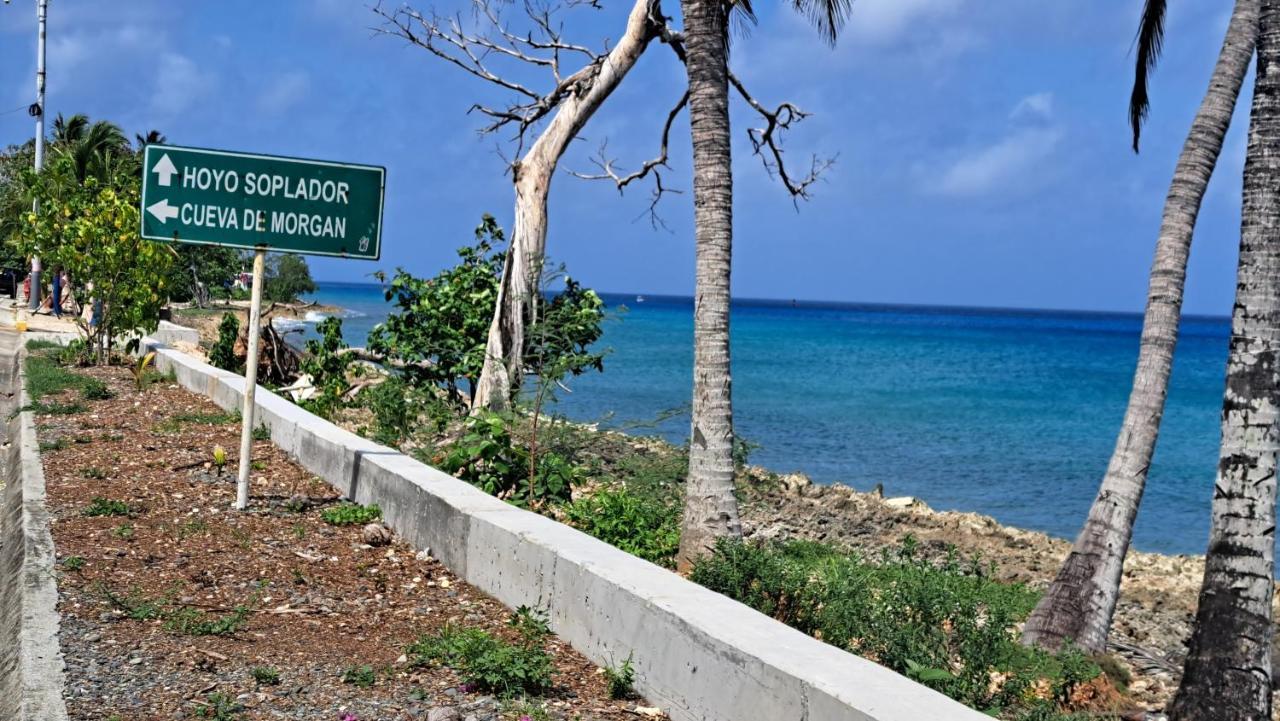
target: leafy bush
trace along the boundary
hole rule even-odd
[[[376,442],[393,447],[398,446],[416,427],[437,433],[445,429],[450,421],[456,417],[453,408],[432,389],[416,389],[399,376],[391,376],[382,382],[365,388],[358,397],[359,404],[368,409],[373,417],[372,426],[361,431],[370,435]]]
[[[321,513],[322,519],[327,523],[338,526],[357,525],[362,525],[374,522],[380,519],[382,514],[380,508],[376,505],[365,506],[352,503],[344,503],[337,506],[325,509]]]
[[[574,527],[633,555],[667,567],[674,567],[674,559],[678,549],[680,509],[674,499],[664,500],[652,495],[641,495],[622,488],[608,489],[577,499],[565,509],[565,520]]]
[[[629,654],[627,658],[617,667],[605,667],[603,671],[609,688],[610,697],[616,700],[628,698],[633,695],[635,675],[633,664],[633,655]]]
[[[254,680],[260,685],[278,685],[281,680],[281,674],[277,668],[265,666],[255,666],[250,669],[250,673]]]
[[[322,335],[320,340],[308,340],[305,345],[306,352],[301,361],[300,370],[311,377],[316,394],[301,404],[309,411],[327,419],[345,404],[345,395],[350,388],[347,376],[352,357],[340,351],[348,348],[342,337],[342,320],[335,317],[328,317],[319,323],[316,330]]]
[[[475,244],[458,249],[459,263],[429,279],[416,278],[400,268],[389,281],[383,273],[374,274],[385,286],[385,299],[397,309],[369,335],[369,348],[389,360],[403,363],[405,378],[415,388],[441,387],[457,408],[467,405],[460,384],[473,396],[484,362],[487,336],[501,282],[505,253],[500,247],[505,241],[504,233],[491,216],[485,215],[475,231]],[[554,369],[557,375],[581,373],[591,368],[602,368],[601,355],[589,353],[586,348],[599,338],[604,305],[597,295],[567,278],[564,290],[548,301],[540,293],[533,299],[537,307],[526,333],[526,346],[522,351],[528,369]],[[512,378],[517,386],[522,378]]]
[[[463,437],[453,445],[440,461],[441,468],[493,495],[520,505],[567,502],[571,496],[571,487],[577,480],[578,470],[554,452],[539,453],[535,463],[526,449],[515,443],[505,418],[498,414],[480,413],[465,419]],[[535,464],[531,488],[530,465]]]
[[[232,313],[224,313],[218,327],[218,338],[210,348],[209,357],[210,363],[215,367],[241,374],[244,370],[244,364],[236,355],[235,348],[239,333],[240,324],[236,315]]]
[[[811,635],[889,667],[977,709],[994,712],[1050,710],[1067,701],[1073,687],[1099,676],[1098,666],[1072,649],[1053,654],[1019,644],[1015,629],[1035,605],[1036,594],[1020,585],[1001,584],[990,579],[978,563],[962,564],[953,556],[939,566],[916,557],[913,543],[873,564],[817,543],[795,542],[768,545],[721,541],[713,554],[696,565],[690,578]]]
[[[513,616],[512,625],[520,636],[520,643],[509,643],[479,628],[459,628],[449,623],[433,636],[424,636],[405,650],[413,666],[440,665],[454,669],[464,682],[481,691],[507,698],[520,694],[543,694],[551,688],[554,669],[551,657],[543,647],[548,632],[545,622],[526,610]]]

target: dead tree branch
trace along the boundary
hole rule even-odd
[[[550,114],[567,98],[580,95],[590,88],[609,52],[607,47],[600,52],[562,39],[562,25],[553,17],[558,6],[539,6],[525,2],[524,11],[533,28],[523,34],[514,31],[499,14],[492,0],[472,0],[473,13],[485,29],[481,31],[468,31],[461,15],[443,16],[434,12],[424,13],[405,5],[390,11],[379,4],[372,9],[385,22],[373,32],[401,38],[485,82],[514,94],[515,98],[504,107],[493,107],[476,102],[470,110],[488,117],[490,122],[479,130],[483,134],[492,133],[509,126],[514,127],[518,158],[523,151],[527,131]],[[512,65],[545,69],[550,73],[550,88],[539,89],[516,79]],[[563,69],[567,57],[578,58],[580,67],[566,74]],[[593,3],[569,2],[568,7]]]

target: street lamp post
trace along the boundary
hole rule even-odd
[[[36,83],[37,95],[36,103],[31,108],[31,113],[35,118],[36,127],[35,134],[35,153],[34,166],[37,173],[42,169],[44,158],[45,127],[44,129],[46,74],[46,38],[47,0],[37,0],[37,22],[38,26]],[[29,309],[34,312],[39,309],[41,301],[41,263],[38,256],[32,255],[31,264]]]

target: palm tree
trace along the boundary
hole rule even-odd
[[[140,134],[135,134],[135,144],[138,151],[142,151],[147,145],[154,144],[167,144],[167,138],[158,130],[152,128],[146,135]]]
[[[83,115],[72,116],[67,126],[68,132],[59,139],[58,126],[61,116],[55,120],[55,130],[54,151],[69,159],[76,179],[83,183],[89,176],[105,180],[123,157],[132,153],[128,140],[118,126],[108,121],[96,121],[89,125]],[[83,119],[83,123],[73,124],[77,119]]]
[[[1258,59],[1243,180],[1242,220],[1237,279],[1222,415],[1221,450],[1212,503],[1212,521],[1203,582],[1182,681],[1169,712],[1170,721],[1267,721],[1271,720],[1274,563],[1277,488],[1277,449],[1280,443],[1280,376],[1276,375],[1280,352],[1280,162],[1280,0],[1262,0],[1257,35]]]
[[[734,480],[730,353],[730,292],[732,241],[732,173],[730,135],[728,61],[730,12],[736,7],[752,18],[751,5],[745,0],[681,0],[693,156],[693,185],[696,253],[694,331],[694,373],[690,448],[678,566],[686,571],[698,557],[706,554],[717,538],[741,536]],[[811,18],[825,40],[833,44],[852,0],[793,0],[793,7]]]
[[[1069,641],[1090,652],[1103,652],[1119,594],[1122,566],[1131,539],[1134,520],[1142,496],[1164,408],[1178,330],[1188,258],[1197,216],[1211,175],[1217,163],[1254,46],[1260,0],[1237,0],[1207,92],[1195,117],[1177,163],[1165,205],[1152,268],[1137,367],[1126,413],[1108,468],[1084,526],[1063,566],[1025,625],[1023,642],[1054,649]],[[1138,37],[1139,49],[1131,108],[1135,152],[1148,105],[1146,81],[1161,48],[1165,0],[1147,0]]]

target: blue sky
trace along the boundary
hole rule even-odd
[[[786,138],[792,162],[802,165],[812,153],[839,159],[799,209],[751,155],[744,131],[759,120],[744,104],[735,106],[735,295],[754,297],[1140,311],[1163,199],[1178,151],[1216,59],[1231,3],[1188,0],[1170,7],[1166,54],[1153,85],[1153,109],[1141,156],[1130,152],[1126,111],[1139,0],[1042,3],[1023,0],[856,0],[850,25],[834,50],[784,4],[757,3],[760,24],[735,42],[731,65],[765,104],[793,101],[812,114]],[[312,259],[317,278],[355,281],[378,268],[401,266],[424,275],[448,264],[484,211],[510,226],[512,192],[503,157],[513,150],[503,137],[477,135],[482,120],[466,111],[476,101],[499,103],[506,97],[398,39],[373,34],[379,22],[364,0],[114,0],[51,0],[48,111],[116,120],[130,134],[157,127],[175,143],[386,165],[389,174],[382,262]],[[689,194],[667,196],[660,209],[669,229],[653,229],[644,216],[650,186],[634,187],[622,198],[612,186],[560,173],[552,189],[549,253],[588,285],[607,291],[689,294],[693,286],[692,208]],[[603,141],[624,166],[634,167],[655,152],[662,120],[682,90],[683,72],[666,46],[654,45],[560,166],[584,172]],[[1186,309],[1194,313],[1228,315],[1233,294],[1248,86],[1200,220],[1191,263]],[[16,0],[0,10],[0,144],[21,142],[33,132],[24,108],[33,96],[35,0]],[[617,36],[629,5],[603,0],[603,9],[577,8],[563,14],[566,37],[596,47]],[[668,185],[688,190],[690,177],[687,118],[674,128]],[[417,9],[467,13],[468,3],[414,1]]]

